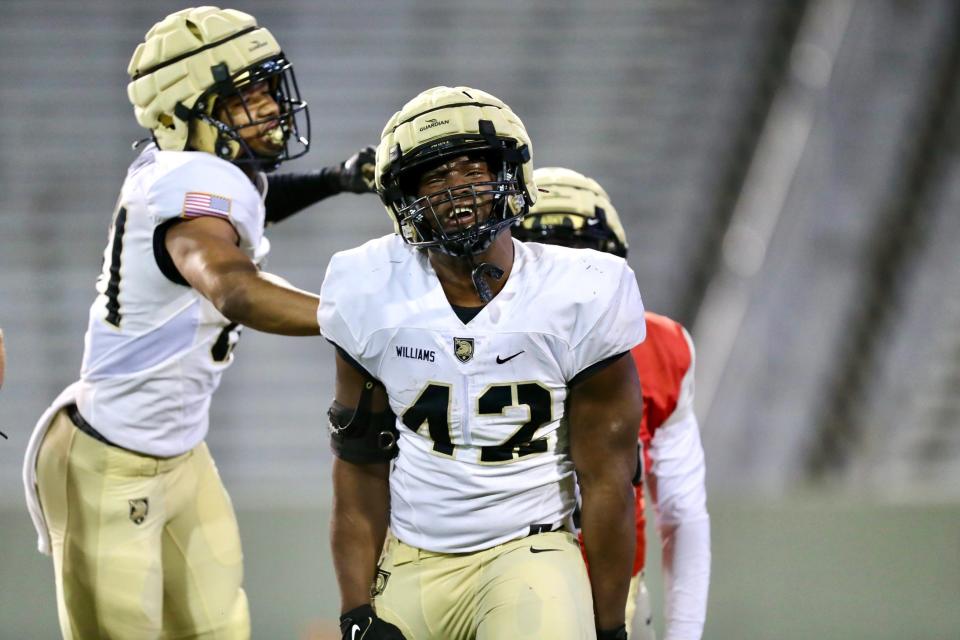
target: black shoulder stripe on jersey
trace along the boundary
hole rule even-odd
[[[120,312],[119,297],[121,273],[121,265],[123,242],[127,212],[126,208],[121,207],[117,213],[114,223],[114,228],[110,268],[110,276],[106,290],[107,300],[106,308],[107,312],[106,321],[114,326],[119,328],[122,315]]]
[[[629,355],[629,350],[602,360],[587,367],[575,375],[567,384],[568,388],[572,387],[604,369],[625,355]]]
[[[328,339],[327,341],[334,347],[339,355],[359,373],[364,377],[376,380],[376,378],[369,373],[366,369],[343,349],[333,341]]]
[[[182,218],[172,218],[157,226],[154,232],[153,239],[153,250],[155,261],[160,271],[167,279],[176,284],[189,287],[190,285],[180,273],[168,252],[165,245],[165,237],[168,230],[173,226],[185,220]]]

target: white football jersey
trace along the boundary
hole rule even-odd
[[[514,242],[515,262],[504,289],[465,325],[452,310],[425,252],[413,250],[394,234],[332,257],[322,289],[319,316],[322,333],[385,385],[400,433],[399,452],[391,473],[391,530],[406,544],[437,552],[470,552],[529,534],[531,526],[564,524],[575,506],[574,481],[564,410],[570,380],[590,366],[627,351],[644,339],[643,307],[634,274],[623,259],[593,251]]]
[[[107,439],[122,447],[156,456],[172,456],[186,452],[202,441],[207,432],[209,402],[224,369],[230,364],[240,328],[222,316],[208,300],[184,282],[164,249],[162,229],[178,220],[204,216],[216,216],[231,222],[240,237],[240,248],[255,261],[263,260],[270,247],[263,235],[265,211],[261,193],[239,168],[208,153],[160,151],[152,143],[133,162],[124,181],[104,252],[102,271],[96,285],[98,295],[90,309],[77,403],[81,414]]]

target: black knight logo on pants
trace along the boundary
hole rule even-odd
[[[391,573],[384,570],[378,567],[374,583],[371,588],[370,594],[372,598],[381,595],[384,591],[391,574]]]
[[[134,524],[139,525],[144,521],[148,513],[149,507],[148,498],[144,497],[145,498],[132,499],[128,501],[130,507],[129,516],[130,519]]]

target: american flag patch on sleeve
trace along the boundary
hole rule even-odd
[[[232,199],[221,196],[198,192],[187,192],[185,196],[182,213],[182,217],[187,218],[193,218],[203,216],[212,216],[224,218],[229,218]]]

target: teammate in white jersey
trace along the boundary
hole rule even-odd
[[[53,553],[61,630],[65,638],[247,638],[250,633],[248,606],[242,586],[242,555],[235,514],[204,442],[211,397],[231,359],[242,326],[288,335],[318,335],[318,299],[259,271],[258,265],[270,248],[263,227],[340,190],[368,191],[362,175],[365,157],[372,177],[372,150],[366,150],[343,165],[316,173],[268,178],[265,172],[308,151],[309,133],[306,103],[300,99],[292,69],[271,33],[246,13],[202,6],[173,13],[152,27],[130,60],[128,94],[140,124],[151,131],[153,139],[129,168],[115,211],[88,326],[80,380],[62,393],[41,419],[28,448],[24,471],[28,502],[39,533],[41,550]]]
[[[654,505],[662,546],[662,562],[665,586],[666,640],[698,640],[702,635],[706,614],[710,572],[710,526],[706,503],[704,455],[693,407],[694,348],[691,337],[678,322],[661,315],[645,312],[646,340],[631,350],[642,385],[644,415],[637,426],[637,439],[641,443],[645,465],[644,481],[636,486],[636,550],[626,616],[629,635],[635,640],[654,640],[649,599],[643,580],[646,547],[643,484],[647,486]],[[513,233],[520,240],[594,249],[626,257],[628,245],[620,219],[607,194],[596,181],[570,169],[550,167],[538,169],[533,173],[538,186],[546,191]]]
[[[644,339],[644,325],[631,321],[644,310],[633,273],[624,260],[597,252],[524,245],[511,239],[510,228],[536,198],[529,137],[518,117],[495,96],[467,87],[437,87],[419,94],[388,121],[377,154],[377,186],[398,232],[333,256],[323,285],[319,315],[322,333],[337,346],[336,399],[329,413],[335,453],[332,547],[341,595],[343,637],[465,640],[473,638],[625,638],[624,615],[634,548],[632,479],[636,471],[635,432],[641,413],[640,389],[629,350]],[[584,544],[593,570],[587,576],[571,521],[575,503],[574,470],[581,480]],[[392,533],[377,567],[388,524]]]

